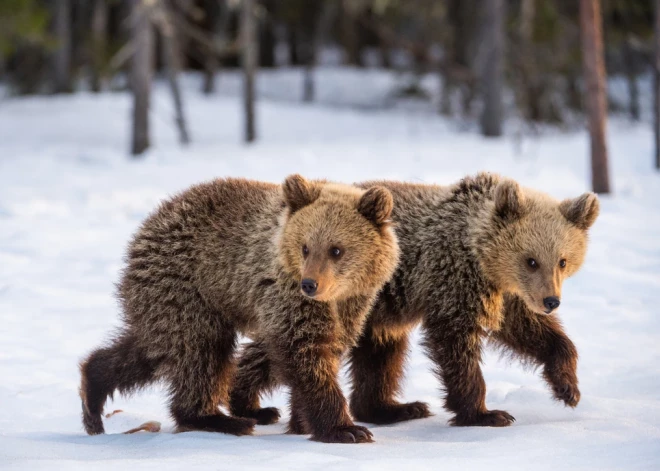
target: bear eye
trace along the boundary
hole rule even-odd
[[[302,250],[303,255],[304,257],[308,256],[309,252],[307,245],[303,245]]]
[[[529,258],[528,260],[527,258],[527,264],[530,268],[535,269],[537,269],[539,266],[538,262],[534,259],[533,258]]]
[[[342,250],[337,247],[332,247],[330,250],[330,255],[335,258],[339,258],[342,254]]]
[[[566,259],[561,259],[559,263],[559,265],[561,268],[565,268],[566,266]]]

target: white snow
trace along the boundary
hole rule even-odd
[[[489,141],[472,132],[460,132],[451,124],[425,110],[414,107],[375,112],[264,99],[258,105],[260,141],[251,147],[241,144],[240,100],[227,91],[211,98],[198,94],[191,78],[185,98],[194,144],[183,150],[177,145],[169,97],[161,86],[154,94],[153,148],[142,161],[128,159],[130,98],[124,93],[6,100],[0,103],[0,421],[0,469],[178,469],[198,466],[203,469],[416,469],[660,469],[660,174],[652,170],[652,136],[648,125],[633,125],[615,118],[608,130],[615,195],[601,198],[603,212],[592,231],[590,249],[583,270],[565,283],[560,316],[580,352],[579,372],[582,400],[574,411],[555,402],[537,373],[488,353],[484,363],[489,407],[508,410],[518,419],[509,429],[447,427],[448,413],[441,407],[440,384],[430,372],[430,364],[416,344],[411,353],[403,399],[429,401],[435,415],[428,419],[388,426],[371,426],[376,443],[360,445],[321,444],[283,433],[288,414],[285,390],[262,402],[283,407],[282,424],[258,428],[254,437],[236,437],[201,432],[173,434],[162,389],[155,387],[129,398],[117,397],[105,410],[125,410],[106,421],[107,435],[88,437],[81,428],[77,362],[118,325],[118,307],[113,295],[126,243],[138,225],[159,200],[198,181],[224,176],[240,176],[278,182],[291,172],[348,182],[381,178],[446,184],[481,170],[497,171],[562,199],[589,190],[587,132],[552,133],[519,143],[511,137]],[[121,435],[121,431],[148,420],[162,421],[162,433]],[[322,98],[348,88],[328,75],[320,83]],[[372,95],[381,85],[370,88],[369,74],[355,96]],[[298,78],[280,86],[297,88]]]

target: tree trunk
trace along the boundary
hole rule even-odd
[[[341,36],[346,55],[345,64],[361,67],[365,66],[362,54],[362,44],[359,23],[357,17],[360,13],[354,4],[354,0],[342,0],[341,25]]]
[[[259,40],[259,66],[271,68],[276,66],[275,62],[276,44],[276,40],[274,20],[274,14],[276,2],[272,0],[262,0],[261,4],[264,15],[259,24],[258,30]]]
[[[654,103],[654,122],[655,144],[655,157],[656,169],[660,170],[660,0],[655,0],[654,3],[655,8],[654,25]]]
[[[178,76],[178,72],[181,66],[180,51],[177,41],[176,29],[173,24],[170,18],[172,13],[166,3],[158,3],[161,12],[160,30],[163,43],[163,62],[166,74],[172,95],[175,109],[175,120],[179,133],[179,137],[181,145],[186,145],[190,143],[190,139],[183,108],[182,97],[179,85]]]
[[[482,59],[481,87],[484,106],[481,121],[482,135],[489,137],[497,137],[502,135],[502,126],[504,118],[503,100],[504,74],[504,28],[505,6],[504,0],[486,0],[482,20],[482,33],[481,37]]]
[[[542,91],[538,84],[538,78],[535,73],[535,61],[533,43],[534,21],[536,5],[534,0],[522,0],[520,11],[519,40],[520,42],[518,47],[519,53],[516,58],[518,63],[518,81],[516,93],[518,97],[518,104],[522,117],[527,120],[534,121],[542,120],[541,102]]]
[[[136,47],[131,63],[131,83],[134,100],[133,119],[132,155],[140,155],[150,146],[149,131],[149,114],[151,83],[153,71],[153,56],[154,44],[153,31],[150,19],[149,6],[142,0],[131,0],[131,39]]]
[[[71,17],[71,0],[56,0],[54,4],[53,21],[53,30],[57,43],[57,48],[53,56],[54,65],[54,93],[67,93],[72,91],[71,74],[72,45],[71,36],[72,32]]]
[[[337,3],[333,1],[326,1],[319,4],[319,2],[310,3],[312,8],[308,8],[304,16],[303,21],[306,26],[305,44],[307,43],[305,55],[305,72],[303,84],[303,101],[308,102],[312,102],[315,97],[315,93],[314,70],[318,62],[319,55],[330,31],[333,23],[337,15]]]
[[[640,117],[639,89],[637,79],[637,58],[636,49],[633,43],[633,39],[630,37],[623,41],[623,59],[626,78],[628,86],[629,98],[629,108],[630,118],[634,121],[639,121]]]
[[[586,88],[586,104],[591,140],[591,154],[592,182],[593,190],[597,193],[609,193],[610,189],[606,137],[607,111],[606,79],[603,53],[602,22],[599,0],[580,0],[580,22],[583,65]]]
[[[242,44],[242,66],[244,73],[243,95],[244,99],[245,121],[245,133],[244,138],[246,142],[250,143],[256,139],[255,120],[255,79],[259,55],[258,52],[258,41],[255,8],[255,0],[242,0],[241,36]]]
[[[103,72],[105,65],[108,21],[108,8],[105,0],[94,0],[92,5],[91,34],[91,71],[90,84],[92,92],[98,92],[102,90]]]

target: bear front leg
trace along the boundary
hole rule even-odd
[[[279,384],[271,371],[271,364],[265,343],[262,339],[258,339],[244,346],[238,364],[238,368],[230,394],[229,407],[230,412],[233,416],[251,418],[256,419],[258,425],[269,425],[277,422],[280,417],[280,411],[274,407],[260,408],[260,395],[271,391]]]
[[[351,413],[356,420],[377,424],[387,424],[428,417],[431,415],[427,404],[422,402],[400,403],[396,400],[404,373],[404,364],[408,350],[408,332],[402,333],[397,336],[387,336],[383,335],[376,337],[372,328],[368,325],[357,344],[350,353],[350,370],[352,378],[352,391],[350,399]]]
[[[543,367],[543,376],[551,388],[556,399],[564,402],[567,406],[574,407],[580,402],[580,392],[578,387],[577,368],[578,353],[575,346],[565,333],[558,318],[554,315],[539,315],[529,310],[521,299],[509,295],[505,300],[505,318],[500,330],[494,333],[492,340],[511,349],[525,360],[530,361]]]
[[[485,404],[486,390],[485,382],[480,368],[481,354],[481,337],[479,328],[475,326],[439,324],[441,325],[426,325],[426,337],[424,344],[430,357],[438,367],[436,372],[442,381],[446,392],[445,401],[445,407],[456,415],[450,421],[450,425],[461,426],[487,426],[500,427],[509,425],[516,419],[505,411],[487,409]]]

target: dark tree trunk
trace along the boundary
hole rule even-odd
[[[361,67],[365,65],[362,55],[363,48],[360,27],[357,15],[356,8],[353,3],[353,0],[342,0],[341,25],[341,37],[346,56],[345,57],[345,64]]]
[[[287,26],[287,43],[289,54],[289,65],[294,66],[298,66],[302,63],[298,38],[299,36],[298,27],[293,23],[289,23]]]
[[[484,105],[481,120],[482,135],[489,137],[497,137],[502,135],[502,128],[504,117],[503,101],[504,75],[504,45],[505,39],[504,30],[505,4],[504,0],[486,0],[482,19],[482,29],[481,40],[482,56],[481,89]]]
[[[255,0],[242,0],[241,36],[242,44],[242,65],[244,73],[244,79],[243,92],[245,116],[245,133],[244,138],[246,142],[250,143],[256,139],[255,118],[255,79],[259,56],[256,18],[255,11]]]
[[[655,144],[655,157],[656,169],[660,170],[660,0],[655,0],[654,3],[655,8],[654,19],[654,58],[653,62],[654,66],[654,122]]]
[[[637,78],[637,61],[638,59],[636,50],[633,44],[632,38],[627,38],[623,44],[623,56],[626,79],[628,84],[629,100],[629,110],[630,116],[633,121],[639,121],[640,117],[639,88]]]
[[[599,0],[580,0],[580,21],[583,65],[586,88],[586,104],[591,140],[591,154],[592,182],[593,190],[597,193],[610,193],[610,188],[606,137],[607,109],[606,80],[603,51],[602,22]]]
[[[265,16],[259,23],[259,63],[260,67],[264,67],[271,68],[276,66],[275,61],[276,38],[273,17],[275,3],[271,0],[267,0],[262,3]]]
[[[53,21],[53,32],[57,42],[57,48],[54,54],[53,59],[54,74],[53,75],[53,91],[56,93],[67,93],[72,91],[71,67],[72,51],[72,41],[71,36],[72,32],[71,17],[72,13],[71,6],[71,0],[57,0],[54,2]]]
[[[91,71],[90,84],[92,92],[98,92],[102,90],[103,70],[105,65],[108,24],[108,8],[105,0],[94,0],[92,7],[91,30],[91,45],[90,49],[91,57]]]
[[[452,95],[455,90],[459,90],[461,97],[462,115],[467,116],[471,114],[472,102],[476,93],[475,86],[475,80],[466,80],[467,72],[471,73],[474,51],[474,38],[478,32],[476,28],[478,21],[474,14],[476,7],[473,0],[449,0],[447,8],[447,21],[446,28],[448,32],[448,42],[445,47],[448,53],[440,72],[442,76],[442,86],[439,110],[442,115],[452,115]]]
[[[541,87],[538,86],[538,78],[535,73],[535,62],[533,46],[533,31],[535,11],[535,0],[522,0],[520,8],[520,21],[518,35],[519,42],[518,49],[519,53],[516,56],[518,68],[518,83],[516,87],[516,94],[518,98],[518,104],[522,117],[525,119],[533,121],[541,120],[542,116],[541,105]]]
[[[131,14],[131,39],[134,43],[135,51],[131,63],[131,83],[134,100],[133,119],[132,155],[140,155],[150,146],[149,123],[149,113],[151,84],[153,69],[154,34],[149,15],[148,6],[141,0],[131,0],[132,9]]]
[[[174,26],[170,18],[172,13],[165,2],[159,4],[161,16],[160,29],[163,46],[162,50],[164,67],[172,95],[175,109],[175,121],[179,134],[179,140],[182,145],[186,145],[190,143],[190,139],[183,108],[182,97],[178,79],[178,72],[181,66],[181,54],[178,43],[177,30]]]

